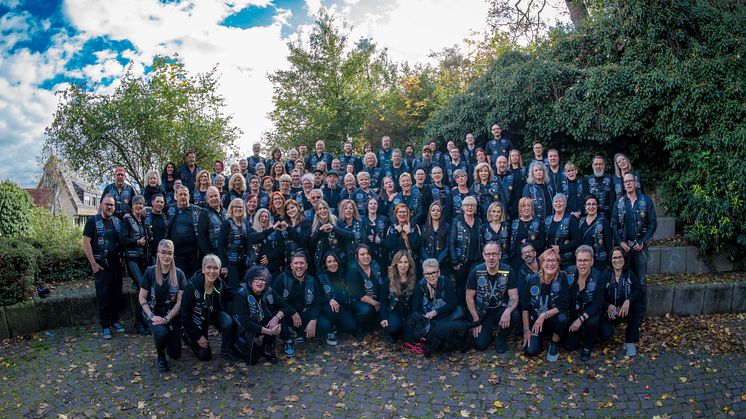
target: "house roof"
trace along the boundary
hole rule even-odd
[[[36,188],[32,189],[24,189],[31,197],[34,203],[37,207],[49,209],[51,206],[54,193],[54,189],[50,188]]]
[[[80,177],[76,172],[69,168],[59,159],[53,156],[50,156],[44,166],[44,172],[38,184],[37,188],[44,186],[46,176],[58,176],[60,180],[59,184],[62,188],[66,189],[75,209],[76,215],[95,215],[98,211],[97,206],[85,205],[82,201],[76,190],[76,186],[74,182],[85,192],[90,193],[96,196],[101,194],[94,188],[80,181]]]

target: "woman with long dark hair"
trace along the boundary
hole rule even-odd
[[[632,270],[627,267],[626,260],[627,256],[621,247],[615,246],[611,252],[610,268],[606,271],[603,309],[600,320],[599,335],[600,340],[607,340],[613,337],[616,325],[620,323],[626,323],[624,346],[627,356],[631,357],[636,356],[636,344],[639,340],[640,319],[638,315],[640,296],[640,284],[639,280]]]
[[[408,320],[412,312],[413,297],[416,279],[415,274],[416,269],[412,258],[407,251],[398,251],[394,256],[388,269],[388,279],[384,281],[381,289],[380,306],[380,324],[383,328],[385,340],[389,343],[393,343],[401,336],[405,342],[413,342],[411,330],[407,326]]]

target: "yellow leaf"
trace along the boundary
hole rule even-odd
[[[289,395],[291,396],[286,396],[284,399],[289,402],[295,402],[299,401],[299,396],[295,395]]]
[[[501,409],[499,408],[504,408],[505,406],[502,402],[498,401],[495,401],[493,404],[496,408]]]
[[[741,399],[742,401],[746,401],[746,394],[742,394],[741,397]]]
[[[460,416],[463,417],[468,417],[470,416],[470,412],[467,410],[461,410],[460,412]]]
[[[138,409],[144,409],[146,405],[145,401],[139,401],[138,404]]]
[[[686,383],[687,381],[687,377],[682,377],[684,376],[680,377],[679,376],[679,381],[682,383]]]

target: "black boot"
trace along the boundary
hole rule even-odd
[[[168,372],[169,369],[168,364],[165,353],[165,350],[158,350],[157,355],[157,366],[160,372],[163,373]]]
[[[274,364],[278,364],[278,359],[275,354],[275,349],[274,340],[269,341],[265,340],[263,348],[263,355],[270,363]]]

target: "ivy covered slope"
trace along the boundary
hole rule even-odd
[[[688,238],[708,252],[726,252],[733,256],[746,253],[746,129],[743,122],[746,111],[746,3],[734,0],[632,0],[628,1],[606,1],[578,30],[555,30],[546,43],[521,51],[509,51],[496,58],[487,74],[430,119],[425,128],[429,137],[441,140],[462,138],[466,131],[485,134],[493,122],[501,123],[525,152],[535,139],[562,150],[564,161],[574,160],[585,173],[589,172],[592,155],[598,153],[608,156],[620,151],[629,153],[636,169],[641,169],[648,185],[659,184],[658,191],[665,199],[667,210],[676,215]]]

